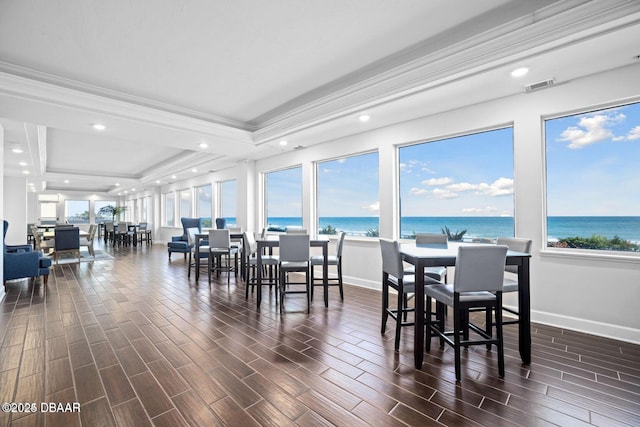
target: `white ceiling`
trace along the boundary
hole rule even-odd
[[[307,0],[174,1],[170,2],[77,0],[61,2],[42,0],[0,1],[0,122],[5,130],[4,175],[22,175],[25,169],[38,189],[117,193],[125,188],[152,186],[192,175],[228,167],[239,161],[274,155],[283,151],[277,142],[287,138],[290,147],[309,145],[434,112],[521,92],[524,84],[554,78],[557,84],[598,72],[632,64],[640,51],[640,1],[472,0]],[[532,70],[525,80],[513,80],[508,73],[517,65],[526,65]],[[372,116],[371,123],[360,124],[355,117],[364,110]],[[101,133],[90,128],[96,122],[108,127]],[[20,145],[22,154],[11,152]]]

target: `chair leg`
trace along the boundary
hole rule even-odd
[[[456,304],[454,307],[454,325],[453,329],[454,341],[455,365],[455,373],[456,381],[459,382],[461,378],[461,353],[460,333],[461,323],[461,311]]]
[[[496,305],[495,310],[496,336],[498,340],[497,349],[498,347],[498,354],[499,376],[504,379],[505,368],[504,365],[504,342],[503,338],[502,315],[502,293],[498,292],[496,296]]]
[[[190,250],[188,257],[188,264],[187,262],[188,268],[188,278],[190,278],[191,273],[192,255]]]
[[[425,351],[428,352],[430,351],[432,334],[431,327],[433,321],[432,318],[432,300],[430,296],[426,296],[426,301],[425,326]]]
[[[339,261],[337,267],[338,273],[338,277],[339,289],[341,301],[344,301],[343,281],[342,272],[342,268],[341,261]]]
[[[382,292],[382,317],[381,334],[384,334],[386,329],[386,325],[388,318],[388,302],[389,298],[388,291],[388,285],[386,279],[383,279]]]
[[[402,321],[404,312],[404,298],[406,294],[400,290],[398,291],[397,304],[396,327],[395,335],[394,350],[397,352],[399,349],[399,347],[401,332]]]

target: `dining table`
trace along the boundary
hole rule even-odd
[[[426,267],[441,266],[455,266],[459,246],[465,245],[486,245],[486,243],[449,242],[445,244],[401,244],[400,249],[403,260],[415,267],[415,295],[414,350],[414,360],[416,369],[422,369],[425,345],[424,338],[425,316],[416,315],[424,312],[425,299],[424,286],[424,274],[420,274]],[[519,351],[523,364],[527,365],[531,363],[531,336],[530,313],[530,254],[508,250],[505,264],[518,266],[518,289],[519,319],[518,323],[519,341]]]
[[[260,307],[262,296],[262,256],[263,252],[268,251],[271,255],[274,248],[279,246],[279,237],[274,235],[273,237],[269,236],[264,239],[257,239],[257,263],[256,267],[257,271],[257,307]],[[310,247],[318,247],[322,248],[322,254],[324,258],[323,269],[323,290],[325,307],[328,307],[328,248],[329,238],[317,237],[310,240]],[[310,286],[314,286],[312,282]]]
[[[195,278],[196,282],[199,278],[200,270],[200,243],[202,239],[209,239],[209,234],[207,229],[202,230],[204,231],[195,234],[194,248]],[[239,232],[230,232],[230,239],[232,243],[241,243],[244,237],[243,233]],[[241,257],[241,271],[244,271],[244,257]],[[238,247],[239,245],[235,245]]]

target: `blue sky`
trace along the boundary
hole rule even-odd
[[[400,175],[401,216],[513,216],[513,137],[511,128],[499,129],[400,148]]]
[[[553,216],[640,216],[640,103],[632,105],[554,119],[545,121],[547,161],[547,215]]]
[[[302,217],[302,171],[301,167],[287,169],[268,173],[266,178],[267,200],[267,217]]]

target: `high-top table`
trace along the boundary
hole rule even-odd
[[[269,252],[272,253],[274,247],[279,247],[279,239],[271,239],[261,239],[257,240],[257,285],[257,307],[260,307],[262,295],[262,256],[263,250],[268,248]],[[325,307],[328,307],[328,248],[329,238],[317,238],[310,240],[310,247],[321,247],[324,258],[323,269],[323,279],[324,299]],[[309,285],[313,286],[313,282]],[[314,268],[311,265],[310,268]]]
[[[195,262],[194,260],[195,268],[195,278],[196,282],[199,278],[200,268],[200,258],[199,254],[200,242],[203,239],[208,239],[209,235],[208,230],[203,230],[203,232],[195,234],[195,240],[194,244],[195,246],[194,250]],[[243,233],[238,233],[234,232],[230,234],[230,240],[233,242],[242,242],[243,238],[244,238]],[[244,258],[242,255],[241,260],[241,270],[244,271]]]
[[[423,272],[426,267],[437,266],[455,266],[459,245],[478,245],[478,243],[449,242],[448,245],[432,244],[411,244],[401,245],[401,252],[403,260],[415,266],[415,298],[414,347],[414,359],[416,369],[421,369],[423,363],[425,338],[424,327],[424,315],[418,315],[424,312],[425,297],[424,292],[424,276]],[[527,365],[531,363],[531,337],[530,314],[530,279],[529,264],[530,254],[508,250],[505,264],[518,266],[519,338],[519,350],[523,363]]]

